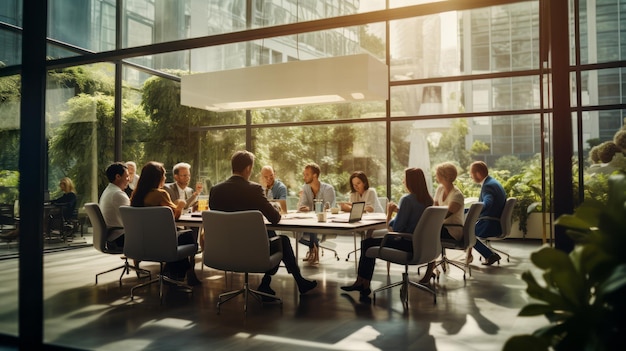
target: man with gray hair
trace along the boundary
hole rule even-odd
[[[196,185],[195,190],[188,186],[190,181],[191,173],[190,174],[191,165],[187,163],[181,162],[174,165],[173,170],[174,183],[167,184],[163,187],[168,193],[172,201],[175,202],[180,198],[186,202],[184,209],[192,208],[197,202],[197,198],[203,189],[202,183],[198,182]],[[199,285],[201,283],[195,275],[195,272],[193,268],[195,265],[195,256],[191,256],[189,259],[192,269],[188,272],[187,280],[189,285]],[[199,228],[194,227],[190,228],[197,243],[199,234]]]
[[[127,168],[128,172],[128,176],[129,180],[128,184],[125,189],[123,189],[126,194],[127,194],[129,198],[132,194],[132,192],[135,188],[139,179],[139,175],[136,173],[137,167],[135,162],[133,161],[127,161],[125,164]]]
[[[174,183],[167,184],[163,187],[169,194],[173,202],[179,199],[186,200],[185,210],[191,207],[197,203],[197,198],[203,189],[202,183],[198,182],[194,191],[189,185],[191,175],[190,170],[192,165],[182,162],[174,165],[173,170]]]

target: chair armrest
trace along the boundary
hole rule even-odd
[[[280,237],[280,236],[269,237],[270,254],[272,254],[278,252],[282,252],[282,241]]]
[[[192,229],[177,229],[177,237],[178,237],[183,234],[188,233],[192,233]]]
[[[280,238],[278,235],[273,237],[268,238],[269,242],[272,242],[280,240]]]
[[[395,238],[400,237],[405,239],[412,240],[412,233],[391,232],[390,232],[388,232],[383,238],[380,247],[384,247],[387,241],[391,239],[391,238]]]
[[[124,228],[122,227],[112,226],[114,227],[107,227],[107,234],[109,234],[114,231],[120,230],[124,230]]]
[[[497,217],[485,216],[484,217],[480,217],[476,220],[478,221],[479,220],[489,220],[498,221],[499,223],[500,219],[500,218]]]

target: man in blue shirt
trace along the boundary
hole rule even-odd
[[[265,196],[269,200],[286,200],[287,196],[287,188],[284,183],[277,179],[275,179],[275,173],[272,167],[268,165],[261,168],[261,182]]]

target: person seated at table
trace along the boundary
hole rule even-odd
[[[342,211],[349,212],[352,207],[351,203],[358,202],[365,202],[365,211],[368,212],[383,213],[384,211],[379,200],[375,189],[369,187],[369,182],[365,173],[361,171],[355,171],[350,175],[349,181],[351,190],[349,203],[340,203],[340,207]]]
[[[267,165],[262,167],[261,172],[261,183],[265,196],[269,200],[287,200],[287,188],[284,183],[277,179],[276,179],[274,170],[272,166]]]
[[[404,184],[409,193],[402,197],[398,205],[390,201],[387,206],[387,215],[388,231],[407,233],[413,233],[416,226],[420,219],[422,214],[426,208],[433,205],[433,200],[428,191],[424,173],[420,168],[407,168],[405,172]],[[369,294],[371,293],[370,284],[373,274],[375,265],[375,258],[371,258],[366,256],[367,249],[374,246],[378,246],[382,243],[383,237],[371,237],[364,239],[361,243],[361,253],[358,268],[358,273],[356,281],[352,285],[340,287],[345,291],[359,291],[362,299],[367,299]],[[410,252],[412,252],[412,241],[399,237],[387,242],[387,246]],[[397,215],[392,219],[392,215],[397,211]]]
[[[231,159],[232,175],[229,179],[211,188],[209,199],[209,207],[213,210],[229,212],[252,210],[259,210],[271,224],[277,224],[281,219],[281,214],[265,197],[260,184],[249,181],[254,163],[254,154],[248,151],[242,150],[234,153]],[[317,282],[305,279],[301,274],[289,237],[280,234],[283,256],[282,260],[287,270],[293,277],[297,284],[300,294],[304,294],[317,286]],[[278,271],[278,266],[266,272],[257,290],[268,294],[275,295],[275,291],[270,288],[271,277]],[[277,235],[272,231],[268,231],[268,238]],[[275,249],[270,246],[270,250]]]
[[[185,209],[193,208],[197,203],[198,195],[203,191],[203,186],[201,182],[197,182],[194,189],[189,186],[191,174],[191,165],[187,163],[182,162],[175,164],[172,170],[173,171],[174,183],[165,184],[164,188],[169,194],[173,202],[181,198],[186,201]]]
[[[133,161],[127,161],[125,164],[128,170],[129,176],[129,182],[124,191],[130,199],[132,192],[136,187],[139,177],[139,176],[136,172],[137,168],[136,163]]]
[[[66,220],[72,218],[76,205],[77,197],[73,183],[71,179],[67,177],[65,177],[60,180],[59,186],[63,193],[60,197],[50,201],[50,203],[60,207],[62,207],[63,216]]]
[[[52,207],[43,212],[46,219],[44,227],[44,232],[49,235],[53,232],[57,231],[64,236],[72,232],[72,227],[69,221],[73,219],[77,219],[77,213],[75,213],[76,208],[77,198],[72,180],[67,177],[65,177],[60,180],[59,186],[63,194],[59,197],[50,201]]]
[[[449,162],[445,162],[436,166],[436,178],[439,185],[435,191],[434,202],[434,206],[448,206],[448,211],[441,230],[441,240],[456,241],[463,241],[464,205],[464,197],[461,192],[453,183],[456,179],[458,173],[455,165]],[[435,278],[434,269],[435,261],[428,263],[425,275],[419,282],[423,284],[427,284],[431,278]],[[471,256],[471,248],[468,254],[468,263]]]
[[[163,164],[154,161],[150,161],[143,166],[139,180],[130,200],[130,205],[134,207],[164,206],[172,209],[175,219],[178,219],[181,215],[186,203],[183,199],[179,199],[173,202],[168,193],[163,188],[166,179]],[[166,275],[175,280],[183,281],[186,274],[188,285],[198,285],[199,281],[196,276],[188,259],[183,259],[175,262],[167,262],[166,266],[164,269]],[[197,245],[197,243],[193,236],[192,232],[188,230],[182,230],[178,236],[178,245],[192,244]]]
[[[192,210],[198,205],[198,197],[201,193],[203,189],[203,185],[200,181],[195,184],[195,189],[189,187],[191,176],[191,165],[187,163],[182,162],[174,165],[172,169],[173,175],[175,181],[173,183],[165,184],[163,188],[168,192],[172,201],[175,202],[179,199],[184,200],[186,204],[184,210]],[[198,227],[185,228],[179,227],[182,229],[187,229],[191,230],[195,240],[197,243],[200,231]],[[195,266],[195,256],[190,256],[190,263],[193,269]],[[201,238],[200,243],[203,250],[203,239]]]
[[[506,192],[500,182],[489,175],[488,168],[484,162],[480,161],[475,161],[470,166],[470,176],[475,183],[480,184],[481,189],[478,201],[483,203],[483,208],[479,215],[479,219],[476,223],[475,230],[475,234],[478,239],[484,240],[500,234],[501,230],[500,222],[488,218],[500,218],[504,209],[507,197]],[[496,262],[500,262],[501,257],[480,240],[476,240],[474,247],[485,259],[482,265],[491,265]]]
[[[329,184],[321,182],[319,178],[321,171],[320,167],[315,163],[308,163],[303,170],[303,178],[305,183],[302,188],[298,205],[298,211],[305,212],[316,210],[314,206],[315,200],[321,200],[324,207],[327,202],[331,207],[335,207],[335,191],[333,186]],[[316,233],[304,233],[309,235],[309,250],[304,260],[310,264],[314,265],[319,263],[319,240]]]
[[[107,249],[113,250],[124,246],[124,233],[123,224],[119,210],[120,206],[126,206],[130,205],[130,199],[124,190],[127,188],[129,181],[129,172],[127,166],[123,163],[117,162],[107,166],[106,173],[109,183],[102,193],[99,201],[99,205],[104,219],[107,226],[115,229],[111,229],[106,240]]]

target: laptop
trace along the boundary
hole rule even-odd
[[[360,221],[362,218],[365,206],[365,202],[354,202],[353,201],[351,210],[348,219],[333,219],[332,222],[343,223],[352,223]]]

